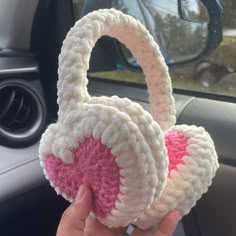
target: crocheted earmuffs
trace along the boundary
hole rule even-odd
[[[141,228],[146,229],[158,223],[171,210],[178,209],[182,216],[188,213],[202,194],[206,192],[218,167],[217,155],[212,140],[207,132],[201,127],[182,125],[175,126],[175,108],[170,77],[165,62],[155,41],[142,24],[132,17],[113,9],[106,9],[90,13],[77,22],[67,35],[64,41],[59,59],[58,101],[59,107],[57,123],[50,125],[43,135],[40,143],[39,156],[45,175],[58,194],[72,202],[81,184],[89,185],[93,192],[94,204],[91,214],[104,224],[110,227],[126,226],[130,224],[134,224]],[[91,97],[87,90],[87,73],[91,51],[95,43],[102,35],[106,35],[117,38],[129,48],[142,68],[145,75],[150,99],[151,114],[146,111],[138,104],[131,101],[127,98],[111,97]]]

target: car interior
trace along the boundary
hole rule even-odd
[[[133,1],[123,0],[18,0],[0,0],[0,223],[1,235],[5,236],[24,235],[38,235],[51,236],[55,235],[59,221],[64,210],[68,207],[69,203],[56,193],[45,178],[39,162],[38,153],[40,137],[48,125],[57,120],[57,80],[58,58],[64,38],[71,27],[83,16],[94,10],[105,8],[115,8],[133,16],[141,21],[149,30],[159,44],[162,52],[173,76],[173,92],[176,104],[177,124],[185,124],[203,126],[212,135],[218,155],[220,166],[209,189],[186,216],[182,217],[173,236],[209,236],[236,235],[236,206],[235,202],[236,196],[236,147],[235,143],[236,125],[236,79],[233,65],[229,63],[221,70],[222,64],[212,61],[213,56],[217,57],[220,48],[226,47],[227,53],[223,59],[219,57],[220,62],[229,60],[233,55],[233,49],[229,48],[227,43],[234,44],[236,26],[224,34],[222,26],[226,22],[222,17],[230,14],[226,11],[231,8],[236,10],[234,0],[229,1],[207,0],[171,0],[171,4],[161,0],[137,0]],[[142,70],[126,47],[114,39],[104,36],[96,44],[92,52],[88,74],[89,83],[88,87],[89,93],[95,96],[113,96],[126,97],[140,104],[144,109],[149,110],[149,103],[147,89],[145,82],[134,81],[132,77],[142,77]],[[185,77],[195,73],[197,68],[200,79]],[[197,89],[188,87],[186,80],[198,85]],[[183,38],[179,38],[177,31],[184,28],[187,33],[180,32]],[[159,20],[163,24],[154,28],[154,22]],[[195,5],[200,7],[199,17],[194,9]],[[222,72],[222,79],[213,77]],[[150,17],[159,10],[163,13]]]

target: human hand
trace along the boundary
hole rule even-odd
[[[98,220],[88,217],[92,207],[92,194],[90,188],[85,186],[81,186],[75,200],[65,211],[62,216],[57,232],[57,236],[123,236],[128,228],[119,228],[115,229],[113,228],[109,228],[102,224]],[[164,218],[160,224],[159,228],[156,230],[152,229],[148,230],[142,230],[137,228],[132,232],[131,236],[172,236],[173,234],[179,219],[179,214],[176,210],[171,212]]]

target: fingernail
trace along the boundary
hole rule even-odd
[[[86,187],[83,185],[81,185],[75,199],[76,202],[82,200],[84,196],[86,193]]]

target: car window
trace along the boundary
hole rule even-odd
[[[172,80],[173,88],[178,90],[199,92],[203,94],[214,94],[235,97],[236,95],[236,23],[235,17],[236,5],[234,0],[223,0],[220,6],[223,10],[221,16],[222,26],[219,18],[217,23],[222,30],[223,35],[221,43],[216,49],[212,50],[210,54],[203,57],[196,62],[185,65],[174,66],[170,66],[170,72]],[[177,17],[179,13],[176,4],[179,1],[173,0],[167,4],[166,1],[158,0],[160,1],[139,1],[117,0],[111,0],[109,6],[116,8],[139,19],[149,30],[153,34],[155,39],[160,46],[163,56],[168,64],[183,57],[185,59],[192,56],[200,46],[200,42],[207,40],[207,32],[203,30],[207,25],[209,18],[204,10],[199,21],[195,21],[196,14],[192,11],[191,19],[187,21],[178,21]],[[141,71],[135,69],[136,62],[131,53],[122,45],[119,50],[127,60],[127,62],[133,65],[132,71],[127,65],[127,63],[117,62],[115,70],[106,71],[102,71],[90,73],[90,76],[100,78],[110,79],[125,82],[140,84],[145,84],[144,76]],[[159,35],[154,33],[157,26],[164,28],[167,35],[167,29],[173,29],[168,32],[174,34],[169,36],[169,41],[165,39],[165,34]],[[151,14],[155,14],[155,23],[151,22],[144,10],[145,8],[146,12],[149,6]],[[79,1],[74,1],[74,9],[80,9]],[[182,38],[183,34],[187,34],[187,41]],[[183,7],[188,1],[183,0]],[[183,18],[187,13],[183,10]],[[192,2],[198,2],[202,4],[200,1],[189,1]],[[76,21],[80,16],[75,16]],[[147,27],[148,19],[150,27]],[[172,45],[178,45],[175,49]],[[162,46],[169,50],[163,50]],[[144,4],[142,8],[140,4]]]

